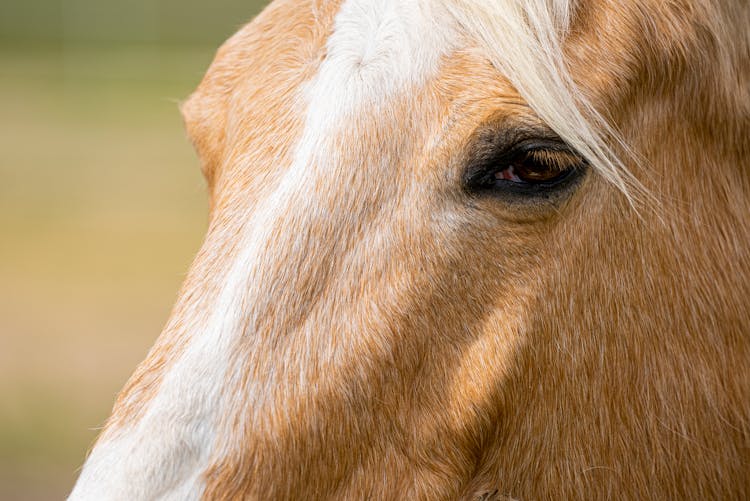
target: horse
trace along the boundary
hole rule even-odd
[[[750,5],[739,0],[276,0],[218,50],[206,76],[180,109],[207,181],[210,209],[209,228],[162,334],[116,399],[112,414],[84,464],[70,499],[251,499],[749,499],[750,483]]]

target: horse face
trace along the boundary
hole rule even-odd
[[[467,474],[490,409],[496,408],[502,383],[534,309],[542,278],[560,262],[556,241],[581,219],[581,201],[597,188],[587,165],[536,115],[472,39],[467,39],[442,10],[361,2],[316,6],[306,2],[277,3],[223,47],[203,83],[183,107],[187,126],[203,160],[211,191],[213,216],[203,255],[217,265],[197,264],[195,270],[222,268],[222,281],[235,280],[234,299],[220,316],[235,318],[238,335],[230,364],[240,387],[228,393],[238,396],[252,387],[253,398],[237,405],[242,441],[220,446],[234,450],[211,467],[211,488],[220,491],[237,472],[237,457],[254,457],[265,468],[283,468],[277,461],[309,461],[324,454],[320,466],[295,479],[301,485],[330,475],[333,463],[351,464],[362,451],[342,445],[388,438],[383,457],[367,459],[385,470],[395,468],[431,484],[433,473],[410,464],[394,444],[411,443],[419,454],[445,458],[445,467],[460,477]],[[541,183],[495,179],[514,162],[523,162],[524,147],[537,148],[561,164],[565,182]],[[312,427],[319,427],[329,447],[319,448],[308,442]],[[355,414],[373,420],[364,430],[352,419]],[[451,445],[441,443],[450,434]]]
[[[210,228],[164,334],[121,395],[110,424],[92,457],[101,465],[137,441],[155,444],[139,467],[172,493],[202,493],[208,498],[362,497],[439,499],[499,492],[526,498],[613,492],[670,497],[692,482],[696,493],[737,486],[708,480],[741,476],[739,448],[728,461],[714,461],[723,443],[740,444],[747,435],[747,384],[722,387],[748,350],[732,349],[748,319],[739,297],[747,297],[748,270],[732,275],[720,271],[747,248],[727,243],[748,228],[739,218],[748,203],[739,185],[714,180],[698,187],[672,172],[675,160],[695,175],[728,151],[715,144],[703,121],[724,118],[735,89],[711,96],[706,88],[680,88],[691,79],[682,62],[693,39],[676,14],[653,4],[662,21],[653,27],[644,7],[594,2],[522,12],[514,1],[502,4],[528,23],[544,11],[550,33],[567,33],[560,53],[580,94],[564,94],[565,79],[544,70],[544,59],[514,55],[514,39],[528,33],[511,31],[506,52],[493,46],[471,22],[485,18],[465,6],[473,2],[298,1],[277,1],[222,47],[203,82],[183,107],[186,125],[203,164],[211,196]],[[633,174],[619,177],[596,141],[581,140],[572,104],[559,96],[583,99],[615,125],[636,156],[619,147],[612,129],[600,130]],[[141,498],[159,490],[151,484],[131,482],[123,492]],[[640,184],[664,205],[633,203]],[[689,109],[679,134],[668,126],[678,109]],[[697,161],[693,144],[700,140],[705,150]],[[658,76],[675,79],[667,91]],[[700,107],[695,97],[720,105]]]

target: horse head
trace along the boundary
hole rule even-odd
[[[634,498],[741,498],[750,495],[750,163],[750,11],[744,2],[571,0],[278,0],[226,42],[182,112],[209,186],[211,223],[164,332],[117,399],[112,415],[85,465],[71,499],[345,499]]]

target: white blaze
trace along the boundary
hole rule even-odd
[[[179,319],[189,332],[189,344],[163,377],[157,393],[136,423],[113,432],[96,446],[87,461],[70,498],[99,500],[172,499],[187,500],[200,498],[204,488],[202,476],[223,440],[232,430],[222,428],[222,417],[231,414],[235,402],[225,397],[222,390],[227,381],[241,376],[230,372],[231,352],[242,334],[242,325],[253,325],[253,304],[265,290],[261,282],[265,266],[263,247],[280,230],[275,223],[279,214],[294,210],[296,206],[310,206],[310,193],[304,188],[325,175],[326,166],[336,165],[335,149],[331,147],[333,135],[364,106],[380,106],[385,113],[391,97],[423,83],[437,73],[441,57],[450,51],[453,41],[451,23],[431,2],[416,0],[347,0],[336,17],[334,30],[327,43],[327,55],[318,72],[301,93],[308,109],[304,130],[297,143],[293,163],[285,170],[276,190],[246,218],[240,248],[229,267],[218,295],[192,310],[194,318]],[[251,400],[263,398],[264,388],[251,386],[250,394],[236,397]]]

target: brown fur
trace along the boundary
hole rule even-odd
[[[237,346],[233,361],[245,378],[227,384],[227,394],[245,396],[251,383],[267,389],[265,402],[240,402],[226,419],[236,432],[218,448],[207,473],[205,499],[542,499],[747,499],[750,495],[750,65],[750,12],[745,2],[684,0],[637,2],[581,0],[565,48],[572,77],[601,112],[613,122],[641,160],[633,171],[660,203],[637,214],[616,189],[591,173],[570,199],[531,208],[469,197],[459,189],[465,156],[475,132],[488,124],[542,126],[510,85],[470,44],[445,59],[439,77],[393,102],[387,117],[375,108],[347,126],[329,182],[314,187],[319,213],[281,215],[280,226],[297,230],[280,235],[264,249],[276,264],[263,272],[270,288],[259,319],[244,328],[250,338]],[[211,228],[165,333],[119,398],[109,429],[137,418],[190,334],[181,323],[211,290],[237,248],[232,240],[244,223],[236,219],[269,194],[301,128],[298,89],[318,68],[339,2],[278,1],[222,48],[203,83],[183,108],[188,129],[202,159],[212,196]],[[301,373],[311,385],[303,392],[295,386]]]

